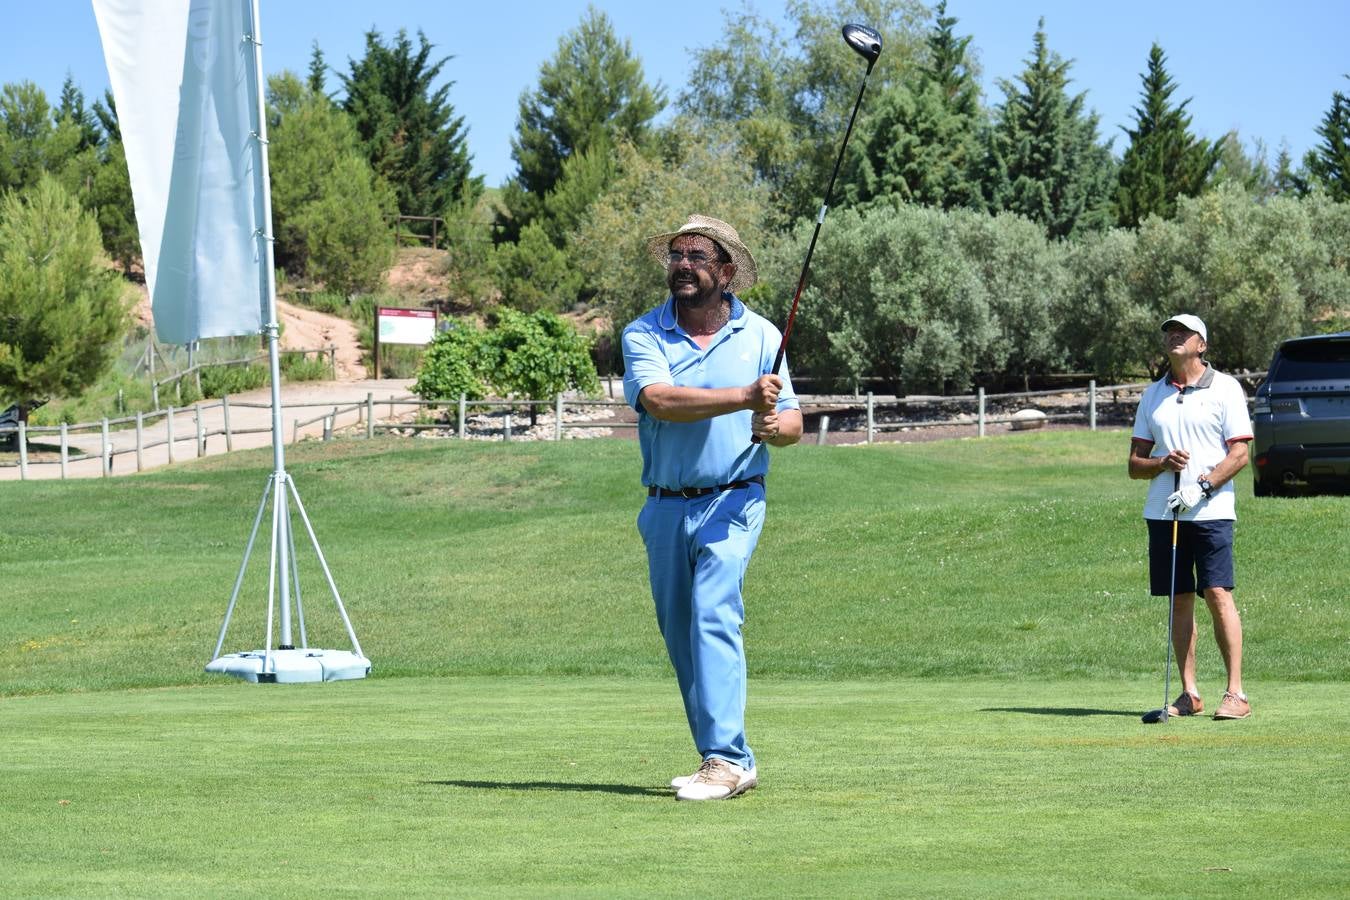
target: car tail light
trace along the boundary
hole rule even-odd
[[[1268,457],[1264,455],[1258,455],[1254,461],[1255,465],[1259,468],[1264,468],[1268,461]]]

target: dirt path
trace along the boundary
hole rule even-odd
[[[337,380],[341,382],[361,381],[369,377],[361,360],[361,351],[357,338],[357,326],[349,320],[278,300],[277,305],[282,324],[281,350],[335,346]]]
[[[334,346],[338,382],[364,381],[369,376],[362,362],[356,324],[346,319],[303,307],[278,299],[277,306],[282,325],[280,349],[313,349]],[[134,311],[136,320],[149,329],[153,324],[152,308],[145,287],[141,284],[141,297]]]

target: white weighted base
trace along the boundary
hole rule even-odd
[[[369,659],[349,651],[305,648],[284,650],[243,652],[222,655],[205,666],[205,672],[230,675],[254,683],[300,683],[360,679],[366,677],[372,667]]]

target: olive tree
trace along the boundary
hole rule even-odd
[[[1147,218],[1139,231],[1133,286],[1139,302],[1150,308],[1157,322],[1180,311],[1193,312],[1206,321],[1210,334],[1210,358],[1223,369],[1260,369],[1267,364],[1275,346],[1284,339],[1311,329],[1309,276],[1327,267],[1326,248],[1316,240],[1307,210],[1297,199],[1277,196],[1264,203],[1254,203],[1239,186],[1227,184],[1197,198],[1181,199],[1175,219]]]
[[[646,252],[646,237],[675,230],[693,213],[708,215],[731,223],[754,255],[765,245],[771,216],[768,189],[756,179],[747,159],[728,144],[697,130],[689,120],[681,119],[671,125],[672,134],[695,136],[688,140],[668,140],[661,156],[647,156],[628,143],[617,149],[618,176],[592,206],[571,244],[573,260],[596,304],[609,319],[616,334],[632,320],[660,302],[667,294],[663,271]]]
[[[854,378],[866,375],[885,377],[897,391],[938,391],[967,389],[974,381],[978,359],[986,357],[998,332],[982,273],[960,252],[952,252],[960,243],[951,215],[930,208],[903,204],[861,210],[845,209],[831,218],[831,227],[822,231],[788,353],[794,372],[829,378]],[[770,246],[761,264],[764,286],[751,291],[774,321],[782,321],[792,297],[779,286],[795,285],[812,224],[803,220],[789,237]]]

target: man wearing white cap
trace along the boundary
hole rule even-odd
[[[1207,327],[1197,316],[1182,313],[1161,324],[1170,370],[1145,390],[1136,414],[1128,463],[1130,478],[1152,480],[1143,512],[1149,528],[1151,594],[1175,597],[1173,642],[1182,681],[1182,692],[1167,710],[1173,716],[1190,716],[1204,711],[1195,672],[1196,627],[1193,614],[1196,589],[1202,592],[1213,620],[1215,636],[1227,670],[1227,688],[1213,718],[1218,720],[1247,718],[1252,714],[1241,680],[1242,629],[1232,593],[1235,581],[1232,550],[1236,491],[1232,480],[1248,462],[1248,444],[1253,434],[1244,391],[1233,377],[1219,372],[1202,358],[1208,346]],[[1178,513],[1175,584],[1171,584],[1172,514]]]
[[[658,621],[677,679],[692,736],[702,761],[696,773],[671,780],[680,800],[718,800],[736,796],[757,785],[757,765],[745,735],[746,667],[741,630],[745,615],[740,587],[764,522],[768,445],[785,446],[800,440],[803,419],[784,364],[781,374],[770,371],[782,337],[777,328],[745,307],[736,294],[755,283],[756,263],[732,226],[711,217],[691,216],[678,231],[649,238],[648,251],[665,272],[670,294],[660,305],[624,328],[625,400],[637,410],[646,500],[637,521],[647,551],[650,583]]]

